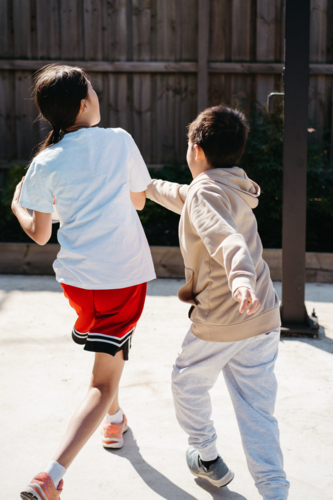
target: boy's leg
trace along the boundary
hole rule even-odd
[[[108,354],[102,353],[96,353],[92,376],[87,395],[75,413],[71,420],[61,444],[53,459],[67,469],[78,453],[94,432],[102,421],[112,401],[117,393],[120,380],[124,365],[123,353],[120,350],[114,357]]]
[[[262,335],[253,338],[237,353],[229,361],[224,368],[223,372],[235,410],[249,469],[254,479],[259,492],[265,500],[287,500],[289,485],[283,467],[283,458],[279,440],[279,433],[277,420],[273,416],[276,398],[277,386],[274,370],[274,366],[277,355],[280,335],[278,330],[267,335]]]
[[[200,452],[201,459],[208,462],[217,458],[218,454],[216,443],[217,438],[211,417],[212,408],[209,391],[215,383],[223,367],[241,346],[243,342],[229,343],[217,343],[203,341],[195,337],[190,329],[182,345],[182,350],[175,362],[172,377],[172,384],[174,401],[177,419],[180,425],[189,436],[189,443]]]

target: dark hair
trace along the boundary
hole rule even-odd
[[[36,74],[34,84],[34,89],[33,93],[35,102],[40,112],[40,118],[44,118],[51,126],[52,130],[44,141],[39,147],[35,156],[47,148],[59,142],[68,128],[74,124],[80,109],[81,100],[87,98],[89,77],[81,68],[62,65],[50,65],[43,68]]]
[[[240,160],[243,154],[245,147],[249,128],[244,114],[237,110],[228,108],[221,105],[208,108],[198,115],[196,119],[188,126],[188,139],[194,145],[200,146],[203,150],[209,164],[213,168],[228,168],[236,165]]]

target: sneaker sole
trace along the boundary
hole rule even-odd
[[[220,488],[226,486],[233,480],[235,475],[234,474],[230,469],[229,472],[219,480],[213,480],[208,477],[204,474],[198,474],[191,471],[191,473],[195,476],[199,478],[205,479],[215,486]]]
[[[44,494],[42,498],[38,493],[38,497],[37,494],[32,488],[28,487],[27,486],[27,491],[21,492],[20,495],[21,499],[24,500],[43,500],[47,497],[45,497]]]
[[[103,447],[106,448],[119,449],[123,447],[124,442],[123,437],[118,441],[109,443],[105,443],[103,440],[102,443]],[[127,432],[128,428],[127,424],[123,432],[124,435]],[[110,439],[112,439],[111,437]]]
[[[24,500],[39,500],[34,494],[27,492],[22,492],[20,495],[21,499]]]

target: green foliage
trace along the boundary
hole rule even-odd
[[[283,119],[282,114],[278,112],[272,115],[266,113],[260,109],[255,109],[249,114],[248,118],[250,130],[245,152],[239,165],[245,170],[249,177],[259,184],[261,188],[261,195],[259,199],[259,204],[255,211],[260,234],[265,248],[281,248],[282,208],[282,189],[283,167]]]
[[[259,109],[255,109],[248,116],[250,131],[245,152],[240,165],[254,181],[260,185],[262,192],[259,205],[255,210],[260,234],[265,248],[281,248],[282,214],[283,143],[283,120],[281,111],[271,115]],[[308,163],[307,230],[307,251],[333,252],[333,166],[328,160],[329,145],[324,142],[319,145],[315,138],[315,134],[309,134]],[[178,230],[179,216],[148,200],[145,208],[139,214],[150,245],[178,245]],[[0,192],[0,241],[29,241],[11,211],[10,206],[15,187],[25,173],[25,166],[13,165],[7,172],[5,186]],[[152,177],[188,185],[192,179],[189,169],[176,164],[152,172]],[[56,227],[51,241],[56,241]]]
[[[261,193],[259,205],[254,211],[258,222],[259,232],[265,248],[281,248],[282,242],[282,212],[283,148],[283,120],[282,109],[277,109],[274,114],[269,114],[257,107],[248,114],[250,129],[247,145],[240,166],[247,172],[248,176],[260,185]],[[309,135],[307,191],[307,251],[333,252],[333,166],[328,160],[328,144],[320,144]],[[139,214],[151,245],[178,245],[177,229],[179,216],[168,211],[148,200],[146,208]],[[165,167],[161,170],[153,172],[152,177],[188,184],[191,180],[189,169],[180,171],[178,167]],[[325,131],[319,131],[318,135],[325,136]]]
[[[0,241],[4,242],[29,241],[28,237],[22,230],[16,218],[11,211],[11,202],[17,185],[25,174],[26,172],[26,167],[19,164],[15,164],[10,166],[6,173],[4,187],[0,191],[0,211],[1,215],[0,220]]]

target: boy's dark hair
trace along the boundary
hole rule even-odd
[[[208,108],[198,115],[196,119],[188,126],[188,138],[192,145],[197,145],[202,148],[209,164],[213,168],[227,168],[235,166],[240,160],[243,154],[245,147],[249,128],[244,114],[237,110],[228,108],[221,105]]]

